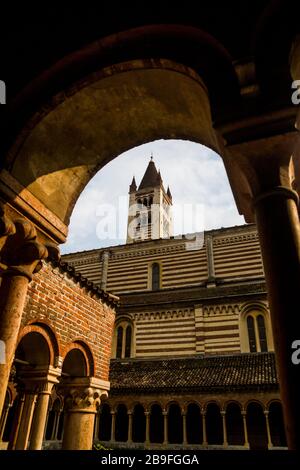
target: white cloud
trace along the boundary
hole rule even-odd
[[[129,185],[134,174],[138,185],[144,173],[152,152],[157,167],[160,169],[165,187],[170,186],[174,204],[202,204],[204,208],[204,229],[209,229],[244,224],[244,219],[238,214],[222,160],[217,154],[201,145],[186,141],[170,140],[159,140],[127,151],[101,169],[90,182],[80,196],[72,214],[68,240],[62,247],[62,253],[77,251],[124,243],[127,219],[127,202]],[[113,239],[99,240],[96,233],[97,225],[101,221],[101,217],[97,216],[97,207],[102,204],[112,204],[118,211],[119,197],[123,197],[123,206],[118,215],[122,227],[117,226],[118,231],[117,238]]]

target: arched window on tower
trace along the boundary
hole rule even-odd
[[[248,332],[249,348],[250,352],[267,352],[268,350],[266,332],[265,322],[264,318],[261,314],[256,316],[251,314],[247,316],[247,326]]]
[[[118,322],[115,328],[114,339],[113,356],[116,358],[129,358],[133,356],[133,327],[130,321],[125,319]]]
[[[161,289],[160,288],[160,267],[159,263],[154,263],[153,262],[152,267],[151,286],[153,291]]]
[[[250,352],[254,353],[259,352],[267,352],[273,349],[273,342],[268,312],[263,306],[247,305],[241,315],[240,334],[241,332],[241,352]]]

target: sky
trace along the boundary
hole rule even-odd
[[[172,194],[173,202],[174,235],[231,226],[244,224],[244,218],[238,214],[226,173],[222,160],[219,155],[202,145],[187,141],[177,140],[160,140],[145,144],[125,152],[108,164],[94,176],[81,194],[74,208],[69,227],[69,233],[66,244],[60,246],[63,254],[126,243],[126,233],[129,195],[128,197],[129,186],[134,175],[138,186],[146,169],[152,153],[156,167],[160,170],[165,189],[169,186]]]

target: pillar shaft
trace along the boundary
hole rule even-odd
[[[34,393],[26,393],[25,397],[25,401],[20,424],[17,438],[15,448],[17,450],[26,450],[27,448],[31,427],[34,411],[36,403],[37,395]]]
[[[111,441],[115,441],[115,412],[113,411],[111,411],[112,422],[111,425]]]
[[[182,414],[183,424],[183,444],[186,445],[187,445],[187,431],[186,414],[184,413]]]
[[[41,392],[38,396],[37,403],[35,409],[34,418],[32,426],[32,431],[31,433],[29,449],[32,450],[40,450],[42,447],[44,433],[48,411],[49,401],[50,396],[51,392]]]
[[[132,412],[128,412],[128,443],[132,443],[132,421],[133,415],[132,417]]]
[[[249,448],[248,435],[247,427],[246,416],[246,411],[242,411],[243,426],[244,434],[244,447]]]
[[[221,411],[222,420],[223,430],[223,446],[226,447],[228,446],[227,434],[226,421],[226,413],[225,411]]]
[[[146,444],[149,444],[150,442],[150,412],[145,412],[146,420]]]
[[[20,427],[21,421],[25,403],[25,395],[23,392],[19,392],[18,403],[14,418],[13,419],[13,424],[11,433],[9,439],[8,450],[14,450],[15,448],[18,435]]]
[[[94,422],[96,411],[78,410],[69,410],[67,414],[64,431],[62,445],[62,450],[92,450],[93,440]]]
[[[4,342],[6,359],[4,364],[0,364],[0,381],[1,385],[0,390],[0,414],[1,414],[5,400],[6,392],[11,368],[15,352],[16,344],[26,297],[29,280],[25,275],[6,275],[2,277],[2,282],[0,286],[0,315],[1,319],[0,326],[0,340]]]
[[[271,436],[269,422],[269,413],[268,411],[264,411],[266,422],[266,426],[268,442],[268,447],[269,449],[273,447]]]
[[[203,445],[208,445],[207,441],[206,424],[206,413],[204,412],[201,413],[202,417],[202,422],[203,438]]]
[[[163,444],[165,444],[165,446],[168,442],[168,416],[167,412],[163,412],[164,422],[164,440]]]
[[[6,424],[9,411],[11,405],[6,405],[4,409],[1,417],[0,430],[0,441],[2,441],[3,436]]]
[[[295,309],[299,302],[300,270],[300,227],[296,201],[297,197],[293,191],[288,188],[277,187],[272,191],[260,195],[255,202],[256,221],[259,234],[268,292],[279,380],[281,397],[282,398],[286,432],[289,449],[300,449],[300,406],[299,399],[300,393],[299,366],[292,363],[292,343],[299,338],[298,316]]]

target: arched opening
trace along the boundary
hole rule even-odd
[[[100,441],[110,441],[111,439],[111,429],[112,423],[111,410],[110,405],[106,403],[102,405],[101,404],[100,413],[100,414],[99,436],[98,436]]]
[[[247,415],[246,415],[248,434],[248,438],[250,446],[250,449],[257,450],[263,449],[267,449],[268,440],[267,439],[266,421],[262,406],[258,403],[252,402],[247,405]]]
[[[56,398],[48,414],[47,426],[45,435],[45,439],[48,440],[56,440],[58,439],[58,435],[60,419],[63,410],[62,407],[62,403],[60,399]]]
[[[240,406],[236,403],[229,403],[226,409],[226,420],[227,440],[229,445],[244,445],[245,441],[243,422]]]
[[[34,366],[49,366],[50,360],[50,352],[48,344],[46,340],[43,335],[37,332],[33,331],[25,335],[21,340],[16,350],[15,357],[15,363],[19,365]]]
[[[127,358],[133,357],[134,352],[133,351],[133,325],[131,321],[125,318],[123,319],[118,319],[114,331],[112,354],[116,359]]]
[[[137,404],[134,408],[132,418],[132,438],[133,442],[141,443],[145,441],[146,435],[146,417],[144,412],[144,408],[141,404]]]
[[[128,439],[128,421],[127,407],[123,404],[119,404],[121,405],[118,405],[116,414],[115,419],[115,440],[119,442],[126,442]]]
[[[187,432],[187,442],[190,444],[199,444],[203,442],[203,433],[202,418],[200,409],[199,405],[194,403],[190,403],[187,408],[186,420]]]
[[[155,291],[160,289],[160,267],[159,263],[156,263],[156,262],[152,264],[151,273],[152,271],[152,290]]]
[[[151,407],[150,418],[150,442],[153,443],[163,443],[164,439],[164,419],[161,406],[157,404],[153,404]]]
[[[177,404],[172,404],[169,406],[168,413],[168,442],[171,444],[178,444],[182,443],[183,439],[183,420],[180,406]]]
[[[208,403],[206,410],[206,426],[207,440],[208,444],[223,444],[223,428],[222,419],[219,406],[214,403]]]
[[[80,349],[74,348],[69,351],[66,356],[63,363],[62,373],[67,375],[70,377],[83,377],[87,375],[88,368],[85,356]]]
[[[287,445],[284,426],[282,407],[281,403],[277,402],[272,402],[269,407],[269,422],[271,437],[272,445],[278,447],[284,447]]]

